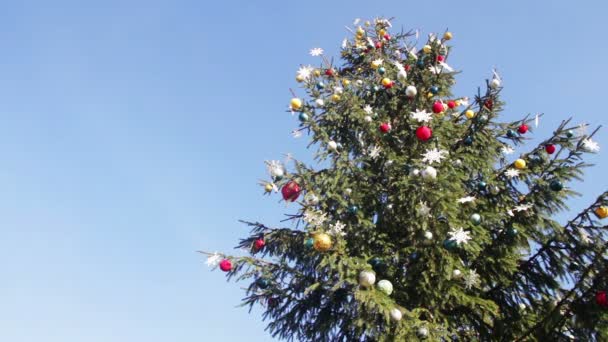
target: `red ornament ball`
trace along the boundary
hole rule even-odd
[[[227,259],[223,259],[219,264],[220,269],[225,272],[230,272],[228,271],[232,270],[232,265],[231,261]]]
[[[446,58],[442,55],[438,55],[436,58],[437,61],[439,62],[443,62],[445,59]]]
[[[484,101],[484,106],[490,110],[492,110],[493,106],[493,101],[492,99],[488,99]]]
[[[553,154],[556,150],[556,149],[555,145],[551,144],[549,144],[545,146],[545,149],[548,154]]]
[[[432,129],[426,126],[420,126],[416,131],[416,135],[418,139],[422,141],[426,141],[429,140],[432,136]]]
[[[436,101],[433,105],[432,109],[433,113],[437,113],[436,114],[443,112],[444,108],[443,103],[439,102],[441,101]]]
[[[528,131],[529,127],[525,124],[523,124],[518,128],[518,132],[521,134],[525,134]]]
[[[456,107],[456,105],[455,101],[451,100],[447,102],[447,104],[448,108],[452,109]]]
[[[330,68],[331,69],[327,69],[325,72],[325,75],[329,76],[333,76],[334,74],[334,70]]]
[[[602,291],[604,290],[597,292],[595,297],[596,301],[597,304],[603,307],[608,307],[608,297],[606,291]]]
[[[254,241],[254,249],[257,251],[262,249],[265,245],[265,240],[261,238]]]
[[[301,188],[300,187],[297,183],[293,181],[290,181],[282,187],[281,192],[284,200],[294,202],[299,196],[301,192]]]
[[[404,65],[404,69],[409,72],[411,70],[411,66],[409,64],[405,64],[407,65]]]
[[[380,132],[384,133],[388,133],[391,129],[391,125],[388,123],[382,123],[379,128]]]
[[[375,48],[378,49],[382,48],[382,43],[379,41],[375,43]]]
[[[386,40],[390,40],[391,38],[391,37],[388,33],[386,34],[382,37]]]

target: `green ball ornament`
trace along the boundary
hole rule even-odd
[[[481,222],[481,216],[477,213],[475,213],[470,216],[470,222],[474,224],[475,225],[479,225]]]
[[[511,227],[507,229],[506,233],[509,238],[513,238],[517,236],[518,234],[518,233],[517,229]]]
[[[357,206],[353,205],[348,208],[348,210],[349,214],[354,215],[356,215],[358,211],[359,210]]]
[[[393,287],[392,283],[388,280],[383,279],[378,282],[376,286],[377,286],[378,290],[382,292],[387,295],[391,295],[393,291]]]
[[[443,242],[444,249],[445,248],[450,251],[451,251],[457,248],[457,244],[455,240],[447,239]]]
[[[382,75],[385,74],[386,70],[384,67],[379,67],[378,69],[378,73]]]
[[[497,186],[491,186],[490,188],[490,192],[492,195],[496,195],[500,192],[500,188]]]
[[[479,190],[483,190],[486,189],[487,185],[488,184],[484,181],[479,181],[477,185],[477,186]]]
[[[307,238],[304,243],[304,245],[308,248],[312,248],[314,245],[314,239],[312,238]]]
[[[572,130],[568,130],[567,132],[566,130],[566,136],[567,138],[571,138],[574,137],[574,132]]]
[[[550,189],[554,191],[561,191],[563,188],[563,184],[558,180],[553,180],[550,184]]]

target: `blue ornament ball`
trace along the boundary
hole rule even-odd
[[[471,146],[473,143],[473,138],[471,136],[467,136],[464,140],[463,143],[467,146]]]
[[[433,86],[430,88],[430,92],[433,94],[437,94],[439,91],[439,87],[435,86]]]
[[[299,120],[302,122],[304,122],[308,120],[309,118],[308,114],[307,114],[303,112],[302,111],[299,115]]]
[[[318,82],[316,85],[316,86],[319,90],[325,88],[325,84],[322,82]]]
[[[378,69],[378,73],[382,75],[385,74],[386,70],[384,67],[379,67]]]

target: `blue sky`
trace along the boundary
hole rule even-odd
[[[196,249],[229,251],[248,230],[236,221],[241,218],[277,224],[286,208],[275,198],[262,197],[257,181],[265,175],[263,160],[278,159],[287,151],[307,161],[306,141],[290,138],[297,120],[284,111],[298,64],[318,62],[306,53],[315,46],[334,54],[346,32],[343,27],[357,17],[394,16],[397,26],[420,29],[425,33],[450,29],[455,34],[449,64],[463,71],[454,92],[460,96],[472,95],[496,65],[504,79],[505,119],[515,119],[526,113],[545,113],[535,137],[545,137],[564,118],[574,115],[577,122],[606,125],[605,87],[607,49],[604,16],[608,6],[603,1],[418,1],[350,2],[158,1],[23,1],[4,2],[0,7],[0,311],[0,340],[13,342],[270,341],[258,312],[235,308],[242,294],[237,284],[227,284],[220,272],[209,272]],[[587,182],[573,185],[585,195],[571,202],[572,210],[580,209],[608,186],[605,176],[608,164],[601,154],[589,159],[598,165],[587,172]],[[603,131],[597,140],[608,150],[608,137]]]

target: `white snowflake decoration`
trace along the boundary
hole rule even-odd
[[[433,116],[433,114],[425,111],[426,110],[416,110],[415,112],[411,112],[411,117],[419,122],[428,122],[432,120]]]
[[[363,110],[366,114],[371,115],[373,113],[373,109],[370,105],[366,105],[363,109]]]
[[[532,204],[523,204],[515,207],[513,209],[514,212],[519,212],[526,211],[534,207],[533,206]]]
[[[598,143],[594,141],[590,138],[586,138],[588,139],[584,139],[582,143],[582,147],[587,151],[592,152],[598,152],[600,149],[600,147]]]
[[[420,201],[416,209],[418,214],[423,217],[427,217],[430,216],[430,211],[432,210],[428,206],[426,202]]]
[[[327,221],[327,216],[326,214],[319,211],[311,210],[306,210],[303,215],[303,220],[312,226],[320,226]]]
[[[457,202],[461,204],[466,203],[472,202],[476,200],[476,198],[472,196],[465,196],[467,197],[463,197],[457,200]]]
[[[212,268],[217,267],[220,262],[222,258],[222,257],[219,253],[215,252],[207,257],[207,261],[206,262],[207,266]]]
[[[436,148],[435,148],[427,150],[424,154],[422,154],[423,158],[423,162],[429,163],[430,164],[437,163],[441,163],[442,159],[445,159],[447,154],[448,154],[448,151],[444,150],[440,150]]]
[[[334,224],[330,225],[330,227],[329,234],[335,236],[345,236],[346,234],[343,230],[346,226],[345,224],[339,221],[338,221]]]
[[[509,178],[514,178],[519,176],[520,175],[520,171],[516,169],[511,168],[505,172],[505,175]]]
[[[475,269],[473,269],[466,273],[463,278],[464,284],[466,289],[470,289],[478,286],[480,279],[480,278]]]
[[[514,153],[514,149],[509,145],[503,145],[502,149],[502,153],[506,155],[510,155],[510,154]]]
[[[466,232],[463,228],[459,228],[457,229],[453,228],[448,234],[450,237],[449,241],[450,240],[454,240],[455,241],[457,245],[464,244],[468,243],[468,242],[471,238],[469,234],[471,233],[467,231]]]
[[[310,77],[313,71],[314,70],[312,66],[303,66],[299,68],[297,72],[297,76],[305,80],[308,80]]]
[[[460,99],[460,106],[464,106],[465,107],[469,106],[469,99],[468,97],[464,97]]]
[[[265,161],[266,165],[267,165],[267,169],[269,173],[272,177],[281,177],[283,176],[285,172],[283,164],[279,161],[275,160],[270,160],[272,161]]]
[[[368,154],[372,159],[376,159],[379,155],[381,150],[380,147],[376,146],[374,146],[369,149]]]
[[[310,52],[309,52],[311,56],[316,57],[322,55],[324,51],[322,48],[315,48],[311,49]]]
[[[382,65],[384,61],[382,60],[384,59],[377,59],[372,62],[374,65],[378,65],[378,66]],[[373,46],[373,41],[372,44]]]
[[[444,62],[439,62],[438,65],[428,67],[432,74],[439,74],[445,72],[452,72],[455,70],[454,69]]]
[[[307,193],[305,197],[305,201],[310,205],[317,205],[319,201],[318,195],[317,197],[314,193]]]

